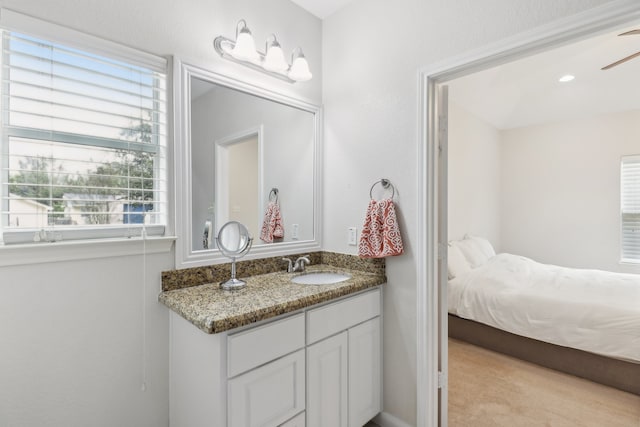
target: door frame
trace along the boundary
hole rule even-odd
[[[417,337],[416,372],[417,377],[416,398],[417,404],[416,427],[439,427],[439,408],[444,411],[444,423],[441,427],[446,427],[446,407],[440,408],[438,381],[444,382],[443,393],[447,392],[446,382],[447,372],[438,373],[438,359],[447,357],[445,345],[442,351],[439,345],[439,338],[448,333],[446,320],[447,310],[442,309],[442,316],[438,315],[441,301],[446,297],[446,284],[438,285],[438,214],[444,215],[448,210],[438,207],[439,188],[438,175],[438,113],[437,90],[440,85],[456,78],[499,65],[612,30],[640,20],[640,4],[635,0],[615,0],[605,4],[533,29],[465,54],[456,56],[431,66],[421,68],[418,73],[418,169],[419,173],[418,190],[418,220],[416,258]],[[446,241],[441,253],[446,264]]]

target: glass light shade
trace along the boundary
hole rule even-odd
[[[245,28],[240,31],[237,37],[234,47],[230,53],[235,58],[239,60],[255,62],[259,62],[260,59],[256,49],[254,40],[249,30]]]
[[[296,81],[309,81],[312,77],[308,64],[304,56],[302,55],[295,58],[292,64],[288,74],[289,78]]]
[[[289,66],[284,57],[284,53],[279,45],[273,44],[268,48],[262,65],[265,70],[276,72],[283,72],[287,70]]]

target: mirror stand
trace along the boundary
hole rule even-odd
[[[246,286],[246,282],[242,280],[236,278],[236,257],[231,257],[231,278],[227,281],[220,284],[220,287],[224,290],[235,290],[240,289]],[[248,252],[248,248],[247,250],[246,252]]]

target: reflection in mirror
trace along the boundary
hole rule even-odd
[[[239,257],[249,246],[249,244],[252,239],[248,230],[244,225],[236,221],[229,221],[220,228],[217,238],[218,247],[224,255],[230,258]]]
[[[230,290],[240,289],[246,286],[246,282],[236,278],[236,260],[242,257],[248,253],[251,247],[253,239],[251,238],[248,230],[244,225],[236,221],[230,221],[221,226],[216,240],[220,251],[227,257],[231,258],[231,277],[228,281],[221,283],[221,289]]]
[[[177,61],[174,85],[177,102],[175,106],[176,223],[178,236],[176,246],[176,267],[181,268],[207,265],[225,260],[216,241],[221,226],[230,221],[241,222],[255,239],[249,258],[256,258],[314,251],[321,248],[320,159],[320,109],[313,104]],[[277,206],[268,198],[272,189],[278,189]]]
[[[215,160],[214,179],[215,184],[213,218],[217,223],[223,224],[231,219],[248,225],[249,230],[252,235],[257,235],[257,225],[259,221],[261,179],[262,131],[259,127],[214,142],[214,156]]]
[[[259,236],[269,203],[268,195],[271,188],[278,188],[280,213],[284,234],[280,239],[263,239],[255,243],[305,241],[314,240],[314,189],[315,115],[308,111],[191,76],[191,143],[193,251],[212,248],[201,233],[204,225],[209,237],[226,221],[238,221],[246,224],[251,235]]]

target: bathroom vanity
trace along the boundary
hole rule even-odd
[[[171,426],[225,426],[229,427],[274,426],[300,427],[304,426],[361,427],[381,411],[381,285],[386,281],[383,272],[369,272],[323,264],[310,266],[307,272],[329,271],[343,273],[351,278],[336,284],[310,285],[292,283],[291,278],[301,273],[274,272],[246,277],[247,287],[238,291],[223,291],[214,283],[165,291],[158,298],[171,309],[171,374],[170,414]]]
[[[176,245],[176,266],[180,269],[163,273],[163,292],[158,299],[172,310],[170,317],[171,344],[170,377],[170,425],[174,427],[361,427],[381,411],[381,285],[386,282],[383,259],[363,260],[355,256],[321,252],[321,107],[176,60],[174,66],[176,106],[174,128],[176,144],[175,163],[177,195],[176,221],[180,238]],[[229,265],[217,264],[224,259],[218,240],[211,239],[225,223],[242,220],[253,237],[259,236],[265,209],[273,193],[286,221],[282,238],[254,240],[249,261],[238,262],[237,281],[232,273],[233,291],[223,291],[218,284],[229,280]],[[331,279],[337,272],[350,278],[338,283],[317,285],[291,282],[297,273],[285,272],[282,256],[310,259],[309,272],[325,271]],[[232,186],[234,176],[252,177],[241,191]],[[231,161],[233,148],[243,147],[249,152],[238,162]],[[243,195],[243,203],[230,196]],[[241,162],[241,171],[232,167]]]

